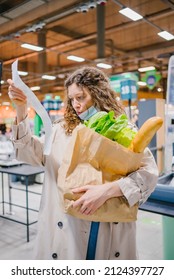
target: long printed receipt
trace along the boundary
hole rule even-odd
[[[23,91],[26,96],[28,101],[42,120],[45,132],[44,154],[45,155],[49,155],[51,150],[52,138],[52,125],[51,120],[48,115],[48,114],[43,106],[36,96],[31,90],[21,79],[18,73],[18,60],[16,60],[12,65],[12,79],[16,87],[17,87]]]

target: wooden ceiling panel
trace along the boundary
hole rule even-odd
[[[148,1],[144,0],[138,0],[140,1],[134,0],[126,0],[122,1],[119,2],[123,3],[126,7],[127,6],[133,9],[137,12],[144,16],[151,14],[160,12],[162,10],[166,9],[167,5],[168,4],[163,3],[163,1],[155,0]],[[117,7],[119,7],[118,5]]]
[[[53,73],[57,75],[60,73],[68,73],[79,66],[88,64],[95,65],[99,60],[99,48],[104,49],[103,55],[100,60],[112,64],[113,68],[106,73],[116,74],[125,71],[136,71],[139,64],[146,66],[153,62],[156,66],[158,71],[162,71],[166,77],[169,57],[174,53],[174,47],[173,40],[167,41],[157,35],[160,30],[166,30],[174,35],[174,6],[173,2],[166,0],[108,0],[106,4],[100,9],[98,4],[96,8],[90,10],[86,13],[76,12],[77,7],[82,4],[88,4],[89,1],[72,0],[60,1],[54,0],[46,1],[9,1],[7,8],[0,12],[0,58],[3,62],[3,79],[9,76],[12,62],[18,58],[20,70],[26,70],[30,73],[24,80],[32,86],[38,83],[45,85],[44,92],[49,85],[53,92],[59,82],[58,78],[52,83],[43,82],[41,78],[41,72]],[[134,22],[118,12],[124,6],[130,7],[142,15],[145,19]],[[46,46],[43,51],[39,53],[21,48],[21,42],[24,42],[36,45],[41,43]],[[105,18],[103,18],[104,28],[104,34],[101,28],[97,29],[99,19],[97,15],[97,10],[100,15],[102,9],[105,13]],[[83,57],[86,59],[84,63],[79,63],[66,59],[69,54]],[[4,22],[4,12],[11,12],[13,9],[15,20],[8,19],[8,22]],[[30,10],[20,9],[19,15],[19,6],[25,3],[30,6]],[[44,24],[41,28],[37,28],[32,32],[27,32],[28,28],[36,27],[40,23]],[[6,92],[7,88],[7,84],[2,85],[2,92]],[[103,42],[101,34],[105,39]]]

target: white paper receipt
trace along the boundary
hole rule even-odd
[[[18,60],[16,60],[12,65],[12,79],[16,87],[17,87],[22,90],[27,97],[27,99],[30,104],[42,120],[45,132],[44,154],[45,155],[49,155],[51,150],[52,138],[52,125],[51,120],[48,114],[43,106],[36,96],[31,90],[21,79],[18,73]]]

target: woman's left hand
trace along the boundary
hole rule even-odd
[[[120,189],[116,183],[115,182],[113,187],[113,181],[112,183],[108,183],[100,185],[88,185],[73,189],[73,193],[83,193],[81,197],[78,200],[74,201],[73,206],[75,208],[79,208],[79,211],[84,214],[88,215],[92,215],[97,209],[105,203],[105,201],[112,197],[120,196],[123,195]]]

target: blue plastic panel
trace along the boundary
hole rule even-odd
[[[174,176],[174,173],[170,173],[170,174],[165,175],[159,178],[157,185],[154,192],[151,194],[149,198],[152,199],[174,203],[174,186],[170,185],[171,182]]]

